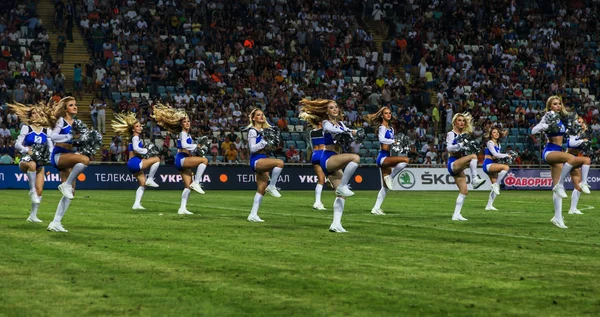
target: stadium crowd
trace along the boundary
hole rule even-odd
[[[599,112],[595,99],[600,93],[600,61],[598,57],[598,1],[566,1],[532,0],[527,1],[437,0],[378,1],[350,0],[309,1],[265,0],[198,1],[130,1],[57,1],[54,25],[66,46],[74,24],[85,36],[92,58],[82,68],[83,90],[97,94],[91,109],[108,105],[116,111],[133,111],[145,126],[145,137],[162,146],[164,162],[173,161],[173,139],[157,127],[151,118],[153,104],[160,101],[188,111],[194,134],[211,136],[210,161],[234,162],[248,160],[247,148],[242,131],[248,124],[247,114],[253,107],[262,107],[270,123],[283,130],[284,144],[276,154],[289,162],[305,162],[308,146],[304,133],[308,128],[297,119],[298,101],[303,97],[336,99],[343,108],[349,125],[366,128],[368,140],[353,143],[350,150],[361,154],[363,163],[373,163],[379,143],[363,117],[383,105],[393,108],[396,130],[406,134],[416,143],[409,154],[412,163],[439,165],[446,163],[444,137],[454,113],[468,111],[476,118],[474,135],[481,139],[491,126],[500,125],[511,132],[503,144],[521,152],[518,164],[538,164],[540,149],[546,141],[528,133],[541,117],[547,96],[560,94],[565,104],[585,118],[595,147],[600,133]],[[6,102],[13,101],[26,103],[50,97],[51,90],[59,98],[66,89],[60,63],[53,59],[48,42],[48,34],[36,17],[34,0],[16,4],[1,11],[2,57],[0,64],[0,127],[0,141],[3,154],[8,152],[18,130],[18,120],[6,112]],[[116,136],[110,146],[102,150],[102,161],[123,161],[127,156],[126,142]],[[381,44],[373,37],[378,33],[383,34]]]

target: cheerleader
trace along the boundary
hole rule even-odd
[[[584,162],[581,168],[573,168],[570,173],[572,182],[574,186],[574,189],[571,198],[571,204],[568,214],[583,214],[577,207],[581,192],[588,194],[590,194],[590,187],[587,183],[587,177],[590,169],[591,159],[588,157],[583,156],[582,158]],[[567,144],[567,152],[578,158],[581,151],[580,147],[584,142],[588,142],[588,139],[579,137],[576,134],[569,137]],[[587,130],[587,126],[582,118],[578,116],[577,121],[582,127],[582,133]]]
[[[61,222],[74,196],[75,186],[77,178],[88,166],[90,159],[86,156],[79,153],[73,152],[73,131],[72,126],[74,119],[78,112],[76,99],[72,97],[64,97],[52,108],[53,114],[49,119],[56,120],[51,134],[51,138],[54,143],[54,147],[50,158],[52,166],[59,170],[62,182],[58,187],[63,196],[60,200],[55,213],[55,217],[48,227],[48,231],[61,232],[69,232],[62,226]]]
[[[272,196],[277,198],[282,197],[275,185],[284,166],[284,162],[280,159],[268,158],[264,149],[267,144],[260,133],[264,129],[270,127],[265,118],[263,111],[258,108],[254,108],[250,113],[249,118],[250,124],[248,127],[248,141],[250,152],[250,167],[255,172],[257,185],[257,191],[254,197],[252,208],[247,220],[251,222],[265,222],[258,215],[258,211],[264,195],[268,193]],[[271,170],[271,177],[269,182],[269,173]]]
[[[38,223],[42,222],[37,216],[37,212],[42,199],[42,194],[44,183],[44,166],[48,161],[35,161],[31,158],[33,145],[40,144],[47,146],[49,153],[52,153],[53,145],[50,135],[48,113],[45,111],[46,105],[42,104],[28,106],[16,103],[8,105],[19,118],[23,125],[15,144],[15,149],[22,154],[22,158],[19,164],[19,169],[28,176],[29,188],[29,196],[32,203],[30,214],[26,221]]]
[[[460,192],[456,201],[454,213],[452,219],[454,221],[464,221],[468,220],[461,215],[461,210],[468,193],[468,189],[467,182],[464,170],[469,168],[472,176],[472,184],[475,189],[480,187],[486,181],[477,175],[477,154],[463,155],[459,152],[463,149],[463,145],[457,142],[456,138],[461,134],[466,133],[472,133],[472,124],[471,126],[472,116],[468,113],[458,113],[453,116],[452,120],[453,130],[447,133],[446,141],[448,154],[447,168],[450,175],[454,177],[457,186]]]
[[[311,158],[311,163],[316,174],[318,178],[318,182],[315,189],[315,202],[313,205],[313,209],[320,210],[327,210],[324,206],[322,202],[321,197],[322,192],[325,182],[326,178],[322,168],[321,169],[320,161],[321,155],[325,146],[324,143],[323,131],[322,127],[321,122],[309,123],[315,128],[310,131],[311,144],[313,148],[313,152]]]
[[[200,185],[201,180],[209,161],[204,157],[192,156],[194,150],[201,147],[202,145],[193,143],[193,141],[189,134],[189,131],[191,126],[189,118],[185,112],[160,104],[154,105],[154,112],[153,116],[156,120],[158,124],[172,133],[179,133],[179,138],[177,141],[178,152],[175,158],[175,167],[181,172],[185,187],[182,193],[181,202],[178,214],[189,215],[194,213],[187,210],[187,200],[192,189],[200,194],[205,194]],[[196,167],[196,174],[192,180],[192,169]]]
[[[390,156],[390,146],[394,141],[394,129],[391,127],[392,113],[390,109],[386,107],[382,107],[377,112],[366,117],[366,121],[373,127],[378,129],[378,139],[380,143],[380,150],[376,162],[377,166],[379,167],[382,179],[382,185],[377,197],[376,203],[370,212],[375,215],[385,215],[381,206],[389,190],[392,190],[393,180],[408,164],[409,160],[407,157],[394,156]]]
[[[120,135],[125,135],[131,138],[128,147],[129,156],[127,166],[130,172],[135,176],[138,181],[139,186],[136,191],[135,201],[132,207],[133,210],[144,210],[145,208],[140,204],[145,190],[145,186],[152,187],[159,187],[154,178],[160,163],[159,156],[155,156],[145,159],[141,156],[147,154],[148,149],[144,148],[141,138],[142,129],[141,123],[136,118],[135,113],[127,113],[125,114],[114,114],[115,120],[112,121],[112,126],[115,132]],[[148,178],[146,179],[144,171],[145,168],[150,168]]]
[[[499,142],[500,138],[505,137],[508,133],[507,129],[501,133],[499,127],[492,127],[486,136],[488,141],[484,150],[485,158],[483,164],[483,171],[489,176],[491,183],[491,190],[486,208],[484,210],[493,211],[499,210],[492,205],[495,199],[500,193],[500,185],[503,179],[509,171],[509,166],[505,164],[496,163],[495,160],[510,157],[510,155],[501,153],[501,146]]]
[[[564,181],[573,168],[577,168],[590,162],[588,158],[574,156],[571,154],[564,152],[562,147],[563,139],[566,129],[561,120],[557,122],[558,128],[558,132],[546,132],[548,141],[542,153],[542,158],[550,167],[552,177],[554,186],[552,190],[553,192],[554,216],[551,220],[551,223],[560,228],[564,229],[568,228],[564,223],[562,212],[562,199],[567,197],[564,187]],[[533,128],[531,133],[534,134],[548,130],[549,126],[548,120],[550,115],[557,113],[566,118],[568,114],[559,96],[552,96],[548,98],[546,105],[546,114],[538,124]],[[585,178],[582,183],[579,184],[582,190],[585,186],[589,191],[589,189]],[[582,174],[586,175],[589,170],[589,164],[586,168],[582,168]]]
[[[300,114],[300,118],[308,122],[322,121],[325,148],[320,158],[320,164],[323,171],[328,177],[337,196],[333,205],[333,221],[329,229],[332,232],[337,232],[341,233],[348,232],[342,227],[341,220],[345,203],[345,198],[355,194],[350,190],[348,183],[358,167],[360,159],[358,155],[346,153],[342,154],[338,152],[334,143],[334,135],[342,133],[349,133],[356,134],[356,131],[348,129],[340,120],[342,117],[342,113],[338,105],[334,100],[318,99],[313,101],[305,99],[300,100],[301,107]]]

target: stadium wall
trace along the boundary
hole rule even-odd
[[[115,189],[120,190],[137,188],[137,182],[124,165],[90,165],[79,177],[77,189]],[[407,168],[397,176],[394,182],[394,190],[446,190],[453,191],[457,190],[452,177],[445,168]],[[208,190],[256,190],[255,177],[248,166],[211,165],[207,168],[202,181],[204,188]],[[550,173],[548,169],[511,169],[504,181],[505,189],[529,190],[534,189],[550,189],[552,185]],[[314,174],[312,166],[285,166],[277,185],[284,190],[313,190],[318,179]],[[379,170],[375,167],[361,167],[357,171],[350,184],[353,190],[378,190],[381,185]],[[16,165],[0,165],[0,189],[28,189],[28,184],[26,175],[20,171]],[[158,169],[156,180],[161,189],[179,190],[183,188],[181,177],[176,169],[171,166],[162,166]],[[60,182],[59,172],[54,168],[47,165],[45,172],[46,176],[45,189],[56,189]],[[593,190],[600,189],[600,171],[591,170],[588,181]],[[489,181],[477,190],[490,191]],[[569,177],[564,185],[568,190],[573,188]],[[484,173],[480,172],[480,177],[487,177]]]

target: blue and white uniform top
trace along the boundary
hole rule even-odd
[[[378,127],[378,139],[381,145],[382,144],[391,145],[394,141],[394,129],[391,127],[386,127],[382,125]]]
[[[536,134],[540,132],[545,132],[549,127],[549,125],[547,121],[547,117],[549,113],[547,113],[547,114],[543,116],[539,123],[533,128],[532,129],[531,134]],[[566,128],[561,119],[559,121],[558,125],[560,129],[559,132],[553,133],[548,133],[546,132],[547,137],[562,136],[566,133]]]
[[[61,117],[57,121],[55,126],[51,134],[51,138],[54,143],[64,143],[71,144],[73,140],[73,131],[72,127],[65,119]]]
[[[461,145],[457,142],[456,138],[459,137],[457,133],[453,131],[449,131],[447,134],[446,141],[447,146],[446,147],[447,151],[448,151],[450,156],[456,156],[460,157],[462,155],[459,153],[462,149]]]
[[[267,142],[262,138],[262,135],[260,135],[258,130],[254,128],[250,128],[248,131],[248,142],[251,155],[261,151],[267,146]]]
[[[310,131],[310,135],[312,147],[314,147],[320,145],[324,145],[325,141],[324,138],[323,129],[321,128],[317,129],[314,129]]]
[[[508,154],[500,153],[501,149],[501,145],[495,143],[491,140],[489,140],[486,145],[486,147],[484,150],[484,155],[493,157],[493,159],[500,159],[505,158],[509,156]]]
[[[378,139],[381,145],[389,145],[393,144],[394,138],[394,132],[393,128],[381,125],[378,129]],[[383,163],[386,158],[390,156],[390,150],[384,150],[382,146],[376,159],[376,163],[378,167],[382,167]]]
[[[51,153],[53,149],[53,144],[52,140],[50,136],[50,132],[47,128],[43,128],[38,134],[30,125],[22,125],[20,132],[15,144],[15,149],[22,154],[28,153],[31,147],[35,144],[46,144]]]
[[[143,147],[143,143],[141,139],[136,135],[131,138],[131,143],[129,143],[128,148],[129,152],[133,152],[137,156],[146,154],[148,151],[147,149]]]
[[[254,128],[250,128],[248,131],[248,142],[250,153],[250,166],[253,171],[256,172],[256,164],[258,160],[268,157],[263,150],[267,145],[268,143],[263,139],[262,135],[260,135],[258,130]]]
[[[584,139],[577,135],[572,135],[574,136],[570,136],[567,142],[567,145],[568,149],[579,149],[580,146],[585,142]]]
[[[177,148],[186,150],[191,151],[195,150],[197,148],[197,144],[193,143],[193,141],[191,137],[187,132],[181,131],[179,135],[179,139],[177,141]]]
[[[551,143],[549,139],[542,153],[542,158],[545,162],[548,154],[552,152],[559,151],[563,151],[562,144],[558,145],[558,144]],[[547,120],[548,112],[540,121],[536,126],[532,128],[531,134],[536,134],[540,132],[545,132],[549,127],[549,123],[548,125]],[[559,124],[559,132],[555,133],[546,133],[547,137],[563,136],[566,132],[566,128],[562,122],[563,121],[559,121],[558,126]]]
[[[323,131],[324,145],[331,145],[335,144],[334,139],[334,135],[347,132],[348,132],[352,131],[344,125],[343,122],[339,122],[335,125],[328,120],[324,120],[322,123]]]

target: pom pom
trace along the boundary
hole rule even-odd
[[[394,138],[394,142],[391,144],[390,148],[392,153],[396,155],[399,154],[407,154],[410,152],[410,148],[412,144],[412,142],[409,137],[405,135],[402,133],[397,133]]]
[[[346,132],[335,134],[334,139],[335,144],[339,145],[344,149],[350,146],[350,145],[354,139],[352,135],[351,131],[344,131]]]
[[[550,111],[545,114],[546,120],[548,127],[547,132],[550,133],[557,133],[561,132],[561,128],[560,125],[561,119],[560,115],[554,112],[555,111]]]
[[[480,143],[475,140],[472,139],[472,135],[470,134],[464,133],[459,135],[456,139],[457,143],[460,144],[461,148],[461,152],[465,155],[476,154],[480,152]]]
[[[578,135],[582,132],[583,128],[581,124],[578,122],[577,118],[578,118],[576,113],[571,113],[564,118],[563,119],[564,124],[565,122],[565,126],[569,135]]]
[[[158,155],[160,151],[158,147],[153,143],[151,142],[152,143],[145,144],[145,149],[147,150],[146,154],[142,155],[143,158],[146,159],[153,157]]]
[[[363,141],[366,139],[366,134],[363,128],[358,128],[356,131],[356,135],[354,137],[355,140],[358,141],[362,142]]]
[[[88,129],[87,125],[80,120],[79,119],[75,119],[72,126],[74,131],[79,134],[79,139],[73,140],[73,144],[77,147],[77,152],[78,152],[89,157],[93,156],[99,150],[102,145],[102,135],[97,131]]]
[[[197,137],[196,142],[199,146],[195,151],[195,155],[203,157],[204,156],[209,152],[209,147],[211,143],[211,140],[206,136],[202,136],[198,138]]]
[[[280,131],[278,127],[268,127],[270,128],[263,129],[261,132],[262,137],[267,143],[267,144],[266,148],[272,150],[276,149],[281,143],[282,139]]]
[[[47,145],[45,144],[33,144],[30,148],[31,154],[25,154],[21,159],[21,161],[26,162],[35,161],[38,166],[42,166],[47,164],[50,160],[50,156],[51,154]]]
[[[502,164],[511,165],[513,164],[515,160],[519,155],[520,154],[513,150],[511,150],[506,152],[506,154],[510,155],[510,157],[506,157],[504,158],[498,159],[498,162]]]

